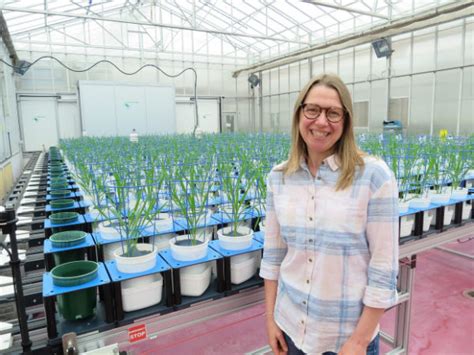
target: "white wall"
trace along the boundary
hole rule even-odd
[[[12,164],[13,175],[13,179],[17,180],[21,173],[23,166],[23,159],[21,151],[20,131],[16,101],[16,93],[13,70],[6,65],[0,62],[0,168],[10,163]],[[0,39],[0,57],[5,61],[11,63],[8,52],[3,42]]]
[[[218,98],[212,98],[200,99],[198,98],[199,129],[203,132],[210,133],[216,133],[220,132],[220,123],[219,100]],[[194,128],[195,108],[194,101],[192,101],[187,97],[180,97],[176,99],[176,125],[177,133],[192,133]]]
[[[474,133],[474,48],[474,17],[467,18],[413,32],[392,37],[392,47],[394,51],[391,58],[390,83],[390,91],[388,87],[389,63],[386,58],[376,58],[369,43],[290,64],[262,72],[262,97],[262,117],[260,118],[258,108],[254,118],[251,100],[239,99],[237,129],[243,131],[253,126],[264,131],[290,131],[291,116],[296,96],[312,75],[328,72],[337,73],[348,86],[356,102],[368,102],[368,129],[373,132],[380,132],[383,127],[383,120],[392,117],[387,117],[388,94],[392,98],[408,98],[407,134],[438,134],[440,129],[448,129],[450,134],[470,135]],[[242,97],[251,95],[247,81],[247,77],[244,73],[236,79],[237,94]],[[311,74],[308,66],[311,61]],[[260,99],[257,90],[255,96]]]
[[[24,96],[20,98],[19,103],[24,144],[24,151],[47,151],[49,147],[57,145],[59,141],[59,137],[57,117],[57,100],[55,96],[45,97],[32,97]]]
[[[125,83],[98,81],[79,81],[79,91],[82,129],[92,136],[114,136],[118,135],[127,136],[134,128],[139,135],[150,134],[170,134],[176,132],[175,104],[175,90],[173,86],[140,85]]]
[[[123,58],[123,54],[112,59],[122,68],[132,72],[146,62],[154,62],[165,70],[175,73],[191,65],[198,69],[198,96],[223,96],[236,107],[235,131],[262,130],[266,131],[289,130],[294,101],[298,92],[311,76],[323,72],[337,72],[348,85],[357,101],[368,101],[369,130],[380,131],[387,112],[388,95],[387,80],[388,70],[386,58],[376,58],[369,42],[353,48],[316,57],[271,70],[262,72],[262,98],[259,94],[259,89],[254,90],[256,99],[252,99],[245,72],[234,80],[231,75],[233,70],[245,65],[245,61],[237,60],[233,63],[204,63],[181,58],[175,60]],[[472,118],[474,114],[474,76],[473,72],[474,56],[474,19],[472,16],[465,19],[393,37],[392,44],[394,51],[391,61],[392,92],[396,92],[396,96],[409,98],[408,123],[408,132],[413,134],[435,132],[444,125],[453,133],[469,134],[474,133],[474,124]],[[109,65],[99,66],[90,72],[72,73],[54,63],[44,61],[28,71],[19,81],[19,87],[33,92],[54,91],[72,91],[78,80],[125,80],[137,83],[167,83],[175,85],[177,95],[193,95],[193,77],[188,71],[182,78],[170,79],[148,68],[133,77],[121,75]],[[84,68],[105,57],[81,53],[64,55],[60,53],[53,54],[76,68]],[[31,61],[48,52],[19,50],[20,57]],[[453,67],[458,73],[441,74],[443,70]],[[427,71],[434,73],[431,79],[427,78]],[[258,116],[262,102],[262,117]],[[399,77],[407,80],[398,81]],[[463,78],[461,83],[457,78]],[[263,123],[260,128],[260,119]]]

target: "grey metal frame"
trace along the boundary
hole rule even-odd
[[[444,232],[414,241],[409,242],[400,246],[399,255],[401,261],[400,266],[398,283],[399,293],[399,300],[396,311],[396,320],[395,333],[393,337],[381,331],[382,339],[394,348],[386,354],[392,355],[399,354],[409,354],[409,342],[412,296],[413,296],[416,264],[416,254],[436,248],[444,244],[460,239],[472,236],[474,232],[474,223],[470,222],[463,226],[450,229]]]
[[[436,248],[446,243],[472,236],[474,232],[474,222],[469,222],[462,226],[453,228],[438,234],[433,234],[428,237],[407,243],[400,246],[399,255],[401,261],[398,281],[399,297],[396,307],[395,334],[391,336],[381,331],[383,341],[387,342],[393,349],[386,354],[390,355],[409,354],[409,342],[412,296],[413,296],[416,264],[416,254]],[[244,291],[235,295],[204,303],[165,315],[151,316],[135,322],[134,324],[146,324],[149,339],[153,339],[159,336],[193,325],[197,325],[201,322],[227,315],[257,305],[264,303],[264,292],[263,287]],[[121,344],[126,344],[129,325],[103,332],[84,334],[77,338],[79,350],[87,348],[88,350],[116,343]],[[250,354],[265,354],[271,349],[267,346],[261,349],[257,349]],[[32,332],[32,337],[39,341],[44,338],[45,333]]]

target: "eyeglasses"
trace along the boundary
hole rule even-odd
[[[301,108],[304,115],[307,119],[312,120],[316,120],[320,116],[323,111],[326,111],[326,119],[332,123],[336,123],[340,121],[344,116],[344,110],[340,108],[334,107],[323,108],[316,104],[305,103],[301,104]]]

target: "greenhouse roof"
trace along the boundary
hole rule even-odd
[[[382,25],[396,19],[409,16],[452,1],[402,0],[325,0],[321,1],[307,0],[303,1],[289,0],[133,0],[52,0],[48,1],[40,0],[0,0],[0,5],[16,50],[22,51],[131,57],[143,58],[144,54],[155,55],[187,56],[185,60],[191,60],[194,55],[242,60],[249,64],[307,48],[347,34]]]

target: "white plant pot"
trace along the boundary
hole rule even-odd
[[[117,248],[114,253],[115,256],[117,269],[121,272],[126,273],[134,273],[143,272],[153,268],[156,264],[157,256],[157,250],[152,244],[138,243],[135,247],[140,251],[148,251],[148,253],[144,255],[134,257],[130,257],[122,256],[123,252],[122,246]]]
[[[467,200],[463,203],[463,207],[462,218],[464,220],[470,219],[471,215],[472,203],[472,201],[470,205]]]
[[[468,193],[468,189],[466,188],[460,188],[453,190],[451,194],[451,198],[456,199],[462,199],[466,197]]]
[[[115,252],[120,244],[121,243],[112,243],[108,244],[104,244],[102,245],[104,258],[105,261],[114,260],[115,260]]]
[[[224,218],[228,218],[231,220],[233,220],[232,206],[226,205],[222,206],[219,206],[219,211],[216,213],[220,213]],[[246,219],[248,220],[244,220],[237,222],[238,226],[246,227],[251,228],[251,219]],[[241,212],[240,216],[239,214],[239,219],[241,218],[245,218],[245,212]]]
[[[455,209],[455,205],[449,205],[451,206],[446,206],[444,210],[444,214],[443,225],[446,226],[450,225],[454,215]],[[433,218],[431,222],[432,225],[436,225],[437,217],[436,219],[436,214],[435,212]]]
[[[231,258],[231,283],[237,285],[242,283],[248,280],[254,276],[256,272],[257,268],[257,264],[255,260],[259,252],[254,252],[235,256]]]
[[[190,261],[197,260],[203,258],[207,255],[208,249],[208,240],[203,241],[203,239],[197,239],[202,242],[201,244],[186,246],[176,245],[176,241],[185,240],[189,238],[189,235],[183,235],[179,236],[170,239],[169,244],[171,252],[172,257],[176,260],[183,261]]]
[[[170,240],[176,236],[175,234],[172,233],[168,234],[160,235],[153,237],[153,243],[158,252],[159,252],[170,247]]]
[[[404,213],[408,211],[409,207],[409,203],[407,202],[403,202],[399,201],[399,213]]]
[[[211,267],[210,263],[203,263],[180,269],[180,281],[181,295],[186,296],[196,297],[203,294],[209,286],[211,279]]]
[[[173,229],[173,220],[171,216],[169,214],[165,213],[160,213],[155,219],[151,221],[149,225],[146,228],[146,230],[151,232],[155,231],[157,232],[171,230]]]
[[[115,224],[111,221],[106,221],[98,223],[97,231],[101,233],[101,237],[105,240],[115,240],[120,238],[120,232],[114,226]]]
[[[414,198],[409,201],[409,207],[412,208],[422,209],[423,208],[428,208],[431,202],[431,198],[427,197],[425,198],[421,198],[417,197],[419,198]]]
[[[437,210],[427,210],[429,211],[424,211],[423,222],[423,231],[425,232],[429,230],[431,223],[432,220],[435,214],[435,211]]]
[[[237,228],[238,233],[242,234],[242,236],[231,236],[232,231],[232,227],[228,226],[217,231],[220,246],[224,249],[231,250],[241,250],[249,248],[252,244],[253,230],[247,227],[239,226]]]
[[[265,221],[264,219],[260,221],[259,224],[259,229],[263,234],[265,231]]]
[[[162,300],[163,281],[162,274],[158,273],[124,281],[121,283],[122,305],[124,311],[127,312],[133,311],[149,307],[158,304]]]
[[[211,209],[209,209],[207,210],[201,214],[199,216],[197,224],[198,226],[202,226],[203,228],[213,223],[212,218],[213,213]],[[186,216],[185,216],[179,213],[175,213],[174,220],[179,223],[184,225],[188,225],[187,224]]]
[[[434,203],[442,204],[444,203],[448,203],[451,197],[451,194],[449,193],[444,192],[442,193],[431,193],[430,198],[431,196],[431,201]]]
[[[207,228],[202,228],[198,229],[198,236],[208,242],[212,240],[213,232],[213,227],[205,227]]]
[[[414,223],[415,217],[414,215],[407,215],[409,216],[405,216],[401,217],[400,230],[400,237],[406,237],[410,235],[412,231]]]

